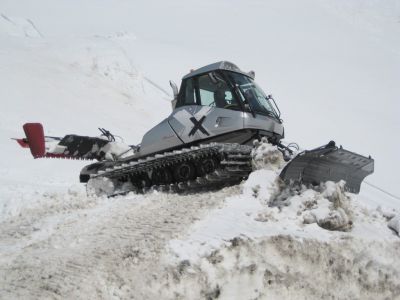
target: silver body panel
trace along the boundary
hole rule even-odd
[[[235,110],[204,106],[192,105],[180,107],[174,110],[171,115],[146,133],[143,138],[138,156],[142,156],[158,152],[166,151],[180,146],[186,144],[211,141],[243,143],[251,138],[251,132],[244,129],[257,130],[269,133],[273,135],[283,136],[283,126],[277,121],[272,118],[258,114],[254,116],[251,113]]]
[[[249,129],[256,129],[263,130],[283,136],[284,129],[283,128],[282,124],[270,117],[259,114],[256,114],[255,118],[251,113],[246,112],[244,112],[243,118],[244,128]]]
[[[172,129],[168,122],[168,118],[167,118],[147,132],[144,136],[141,143],[140,150],[136,155],[139,156],[147,155],[148,154],[162,151],[164,149],[168,149],[173,148],[182,144],[182,142]]]
[[[172,113],[168,119],[171,126],[178,135],[183,141],[185,143],[190,143],[199,140],[210,138],[214,136],[237,130],[243,129],[243,112],[231,110],[212,107],[192,105],[193,106],[184,106],[177,109]],[[191,119],[195,118],[197,122],[201,122],[202,118],[203,118],[201,125],[204,130],[199,129],[194,131],[193,129],[196,124]]]

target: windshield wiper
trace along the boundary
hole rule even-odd
[[[237,88],[238,90],[242,96],[245,101],[244,103],[245,109],[246,107],[246,103],[253,117],[256,117],[255,111],[251,106],[249,102],[246,98],[244,92],[240,86],[240,85],[236,83],[235,86],[236,90]]]

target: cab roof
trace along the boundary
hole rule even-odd
[[[208,73],[212,71],[221,70],[225,70],[234,72],[242,74],[249,77],[253,77],[250,74],[245,72],[241,70],[234,64],[228,61],[221,61],[211,64],[210,64],[195,70],[189,73],[182,78],[182,80],[196,76],[204,73]]]

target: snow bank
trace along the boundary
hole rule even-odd
[[[366,243],[350,236],[328,242],[329,243],[309,238],[297,238],[292,235],[276,235],[268,238],[256,239],[250,239],[242,236],[231,239],[222,247],[210,253],[197,262],[185,260],[170,268],[168,273],[173,275],[163,277],[168,281],[161,286],[164,297],[168,298],[213,299],[369,299],[394,299],[400,295],[398,250],[400,252],[400,242],[386,245],[376,242]]]
[[[331,182],[321,183],[316,193],[312,190],[305,189],[298,195],[301,199],[301,204],[298,214],[302,215],[304,224],[311,224],[315,222],[321,227],[325,229],[332,230],[349,231],[352,226],[352,208],[350,202],[350,198],[344,191],[345,182],[342,181],[338,183]]]
[[[253,153],[257,165],[264,168],[252,172],[247,180],[241,187],[241,193],[227,198],[223,207],[211,213],[203,220],[194,225],[191,234],[185,239],[171,241],[170,246],[174,255],[180,259],[190,259],[195,260],[222,246],[225,242],[238,236],[245,236],[251,238],[257,238],[285,234],[324,241],[340,237],[347,232],[369,239],[393,239],[391,232],[387,228],[387,219],[377,208],[367,207],[360,200],[355,201],[353,195],[344,191],[344,182],[335,183],[331,182],[321,183],[319,187],[308,188],[303,185],[285,185],[278,176],[282,162],[282,154],[273,146],[262,142]],[[269,160],[264,153],[272,153],[273,159]]]
[[[191,232],[184,238],[172,240],[169,244],[170,256],[165,259],[170,263],[173,276],[168,278],[168,283],[164,286],[170,295],[188,295],[196,299],[202,297],[225,299],[239,298],[244,299],[265,299],[288,298],[304,299],[315,298],[392,298],[400,295],[400,285],[398,279],[400,266],[394,255],[400,248],[400,241],[387,227],[387,217],[390,212],[383,212],[381,208],[368,207],[356,200],[353,195],[344,191],[344,182],[327,182],[311,189],[303,185],[284,185],[278,177],[279,170],[282,166],[282,158],[273,146],[263,143],[258,143],[253,155],[258,167],[241,186],[241,194],[228,197],[222,206],[192,226]]]
[[[257,169],[279,170],[285,163],[283,159],[282,153],[279,151],[277,147],[273,145],[268,143],[267,139],[265,137],[260,140],[262,141],[254,140],[254,148],[252,152],[253,165]]]

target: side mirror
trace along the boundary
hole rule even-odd
[[[178,96],[178,88],[176,84],[174,84],[176,83],[170,80],[170,82],[169,82],[173,92],[173,98],[171,102],[172,108],[174,111],[177,102]]]
[[[247,73],[252,79],[255,79],[255,71],[252,70]]]
[[[266,98],[268,100],[272,100],[275,110],[276,110],[278,119],[280,119],[281,113],[273,97],[271,96],[273,95],[267,95]]]

